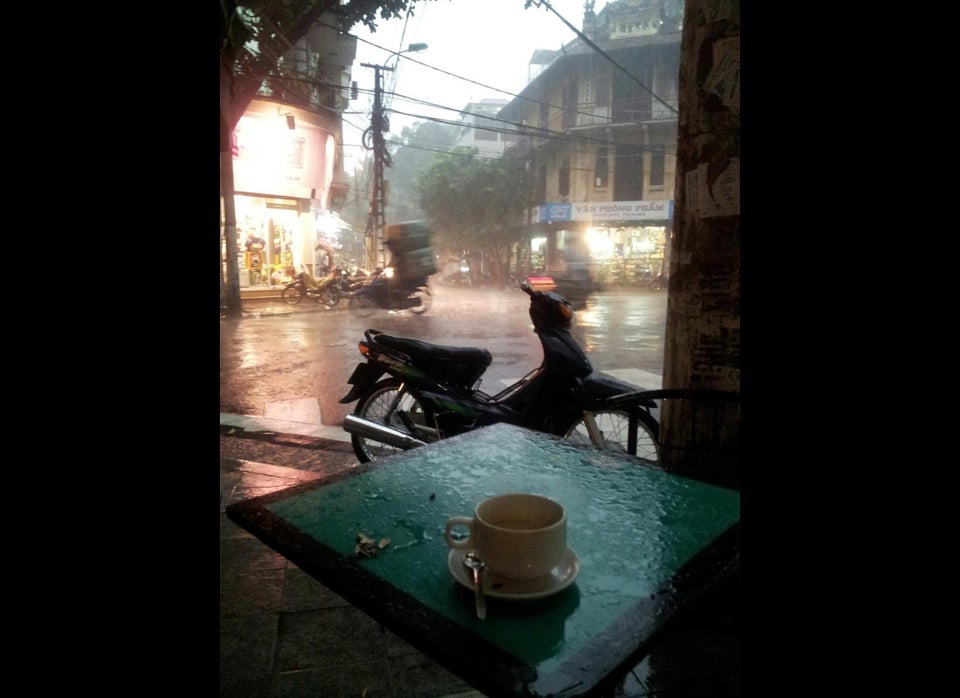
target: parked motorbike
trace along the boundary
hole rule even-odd
[[[369,276],[355,281],[350,289],[348,308],[355,316],[363,318],[368,317],[378,309],[393,310],[409,310],[415,314],[424,314],[432,304],[432,295],[427,284],[427,278],[417,278],[413,280],[398,279],[392,266],[382,268],[378,268]]]
[[[346,416],[344,424],[360,462],[374,461],[392,454],[492,424],[504,422],[563,437],[577,443],[658,460],[658,424],[650,411],[657,403],[639,394],[635,387],[596,371],[570,331],[574,311],[570,303],[556,293],[535,290],[525,282],[519,287],[530,296],[529,313],[543,349],[542,363],[515,383],[492,396],[480,390],[481,377],[493,360],[487,348],[436,345],[415,339],[387,335],[375,329],[367,329],[358,347],[365,360],[357,365],[347,383],[353,387],[339,402],[345,404],[358,401],[353,413]],[[634,393],[631,402],[618,401],[613,408],[608,399]]]
[[[357,289],[362,285],[375,273],[380,272],[379,268],[376,272],[371,272],[355,265],[348,268],[349,272],[346,282],[346,286],[342,289],[345,295]]]
[[[311,298],[329,308],[335,307],[349,290],[350,286],[350,274],[345,268],[336,267],[319,280],[305,270],[300,272],[294,281],[287,284],[281,293],[281,298],[286,304],[295,305],[299,303],[305,298]]]

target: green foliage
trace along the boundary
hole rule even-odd
[[[232,130],[265,79],[271,75],[283,75],[283,55],[310,30],[311,26],[324,15],[335,18],[334,22],[346,33],[359,22],[375,33],[378,21],[401,17],[406,13],[414,15],[414,5],[428,0],[352,0],[345,4],[338,0],[235,0],[222,0],[220,22],[221,91],[221,129]],[[221,132],[221,148],[225,136]]]
[[[387,145],[391,155],[392,164],[385,172],[385,178],[389,183],[387,213],[387,222],[397,222],[422,219],[427,217],[419,205],[419,194],[416,184],[417,177],[428,168],[437,154],[447,151],[456,140],[459,131],[458,126],[430,121],[416,122],[412,127],[404,127],[398,139],[388,139]]]
[[[523,213],[531,203],[530,182],[523,162],[507,157],[492,159],[478,158],[476,148],[458,148],[451,152],[439,155],[417,180],[420,204],[435,233],[435,245],[451,249],[500,250],[522,239],[521,225]]]

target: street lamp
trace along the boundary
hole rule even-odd
[[[428,44],[424,43],[410,43],[406,49],[396,52],[391,53],[391,56],[396,56],[398,57],[403,54],[414,52],[419,52],[428,49]]]
[[[400,52],[398,53],[414,52],[418,52],[424,50],[428,48],[428,44],[424,43],[411,43],[406,50]]]
[[[369,128],[374,156],[374,177],[370,211],[366,233],[372,237],[371,249],[367,250],[373,264],[368,264],[368,269],[386,265],[382,244],[382,231],[385,220],[385,210],[386,206],[383,176],[387,153],[383,134],[387,129],[382,104],[382,71],[393,71],[394,67],[364,63],[360,65],[375,69],[375,78],[374,101],[370,128]],[[405,53],[422,51],[428,48],[427,43],[410,43],[407,49],[391,54],[397,56]],[[363,137],[364,145],[368,138]]]

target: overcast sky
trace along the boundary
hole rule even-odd
[[[470,102],[488,98],[510,100],[528,84],[528,63],[535,49],[556,50],[577,37],[557,15],[544,7],[524,9],[524,0],[430,0],[415,4],[414,16],[404,20],[379,21],[377,32],[372,33],[360,24],[350,31],[359,38],[352,76],[360,90],[359,100],[351,101],[344,119],[345,156],[349,160],[363,152],[360,143],[362,131],[369,126],[375,77],[375,69],[362,66],[363,63],[396,67],[393,72],[383,71],[383,88],[386,93],[397,93],[384,104],[389,108],[390,138],[399,136],[404,127],[429,118],[459,121],[461,109]],[[548,0],[555,11],[578,29],[582,28],[584,0]],[[427,43],[427,50],[398,57],[390,53],[405,50],[410,43]],[[608,3],[597,0],[594,10],[598,13]]]

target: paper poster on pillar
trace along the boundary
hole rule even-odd
[[[685,174],[685,199],[688,209],[700,218],[740,215],[740,185],[739,158],[730,158],[726,168],[710,182],[709,176],[708,163],[699,163],[697,168]]]
[[[736,36],[720,40],[713,45],[713,64],[705,81],[704,90],[718,96],[726,107],[736,112],[740,110],[740,37]]]

